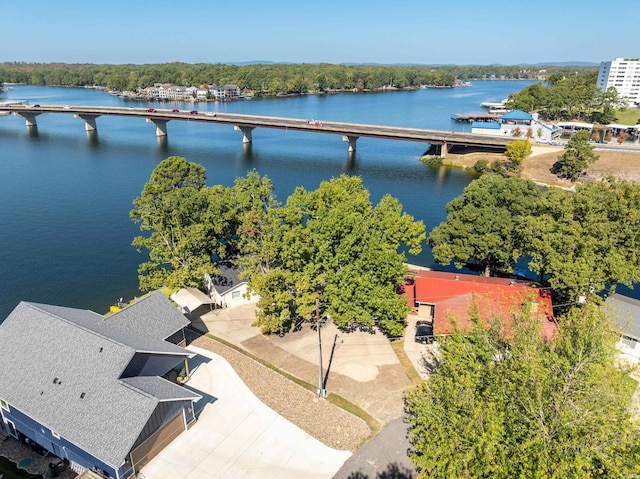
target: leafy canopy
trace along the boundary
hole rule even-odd
[[[458,269],[469,264],[482,268],[487,276],[494,275],[499,271],[511,271],[515,264],[525,253],[525,245],[516,234],[524,217],[537,213],[540,207],[541,193],[534,183],[517,177],[506,177],[490,174],[485,174],[468,185],[461,195],[446,205],[447,219],[431,231],[428,240],[431,246],[434,259],[439,263],[448,265],[452,260]]]
[[[361,178],[342,176],[322,183],[316,191],[308,191],[301,187],[297,188],[283,206],[272,206],[245,220],[246,228],[242,240],[247,255],[241,259],[250,288],[261,296],[256,323],[267,332],[286,332],[301,321],[314,319],[316,299],[322,304],[322,314],[330,314],[338,326],[348,328],[372,328],[376,325],[393,335],[401,334],[407,309],[406,301],[395,293],[404,276],[404,254],[398,252],[401,245],[406,245],[412,254],[417,254],[426,236],[423,223],[402,212],[402,207],[397,200],[387,195],[375,206],[370,203],[368,191],[363,187]]]
[[[557,336],[546,343],[540,334],[540,322],[527,308],[518,316],[509,343],[503,340],[498,329],[484,330],[477,315],[475,330],[467,336],[457,332],[441,342],[440,366],[415,390],[407,394],[406,419],[410,427],[411,459],[418,468],[420,477],[449,478],[545,478],[630,477],[640,472],[640,430],[631,420],[630,405],[632,391],[623,372],[615,367],[615,337],[610,330],[608,317],[592,304],[585,308],[574,310],[560,322]]]
[[[562,177],[568,178],[575,181],[585,169],[599,159],[599,156],[594,153],[593,147],[589,144],[590,132],[583,130],[574,134],[568,142],[564,153],[559,157],[557,162],[552,166],[552,172],[557,174]]]
[[[164,286],[178,288],[186,285],[197,286],[201,284],[204,274],[212,272],[211,257],[214,253],[223,257],[232,243],[235,216],[229,194],[224,188],[216,187],[209,189],[205,187],[205,169],[200,165],[188,162],[185,158],[173,156],[161,162],[153,171],[140,196],[133,201],[135,207],[130,213],[131,219],[140,225],[141,231],[150,233],[135,237],[132,244],[140,251],[144,249],[149,251],[149,261],[142,263],[138,270],[141,290],[149,290]]]

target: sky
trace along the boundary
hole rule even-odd
[[[175,1],[163,0],[0,0],[0,61],[134,64],[171,62],[202,63],[234,63],[258,61],[297,63],[439,64],[476,65],[499,64],[509,65],[575,61],[596,63],[621,57],[640,57],[640,0],[619,0],[610,3],[599,0],[352,0],[326,0],[314,2],[306,0]]]

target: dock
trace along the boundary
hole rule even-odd
[[[475,121],[482,122],[490,122],[497,121],[501,118],[502,114],[500,113],[455,113],[457,114],[452,114],[451,119],[457,122],[462,123],[470,123]]]

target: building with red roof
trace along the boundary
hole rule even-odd
[[[415,278],[405,283],[403,293],[408,299],[410,305],[418,310],[418,316],[433,321],[434,336],[451,334],[454,330],[454,321],[460,331],[470,331],[472,327],[471,317],[475,307],[483,321],[487,324],[495,320],[501,321],[506,335],[510,334],[514,316],[519,313],[527,300],[532,300],[532,312],[540,317],[542,324],[542,333],[545,338],[551,338],[556,330],[550,291],[542,288],[536,282],[504,278],[487,277],[465,274],[423,270],[418,272]]]

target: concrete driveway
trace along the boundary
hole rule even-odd
[[[437,363],[439,357],[438,350],[438,344],[435,342],[428,344],[422,344],[415,341],[416,324],[418,319],[423,319],[414,314],[409,314],[406,319],[407,326],[405,330],[404,343],[404,350],[418,372],[426,380],[430,372],[430,368],[433,368]]]
[[[145,479],[229,479],[252,478],[266,479],[331,478],[351,455],[350,451],[340,451],[329,448],[273,411],[257,399],[236,374],[228,363],[217,355],[197,347],[187,347],[200,355],[189,362],[195,366],[188,386],[204,396],[196,405],[196,411],[199,415],[197,422],[191,429],[183,433],[169,445],[141,471]]]

